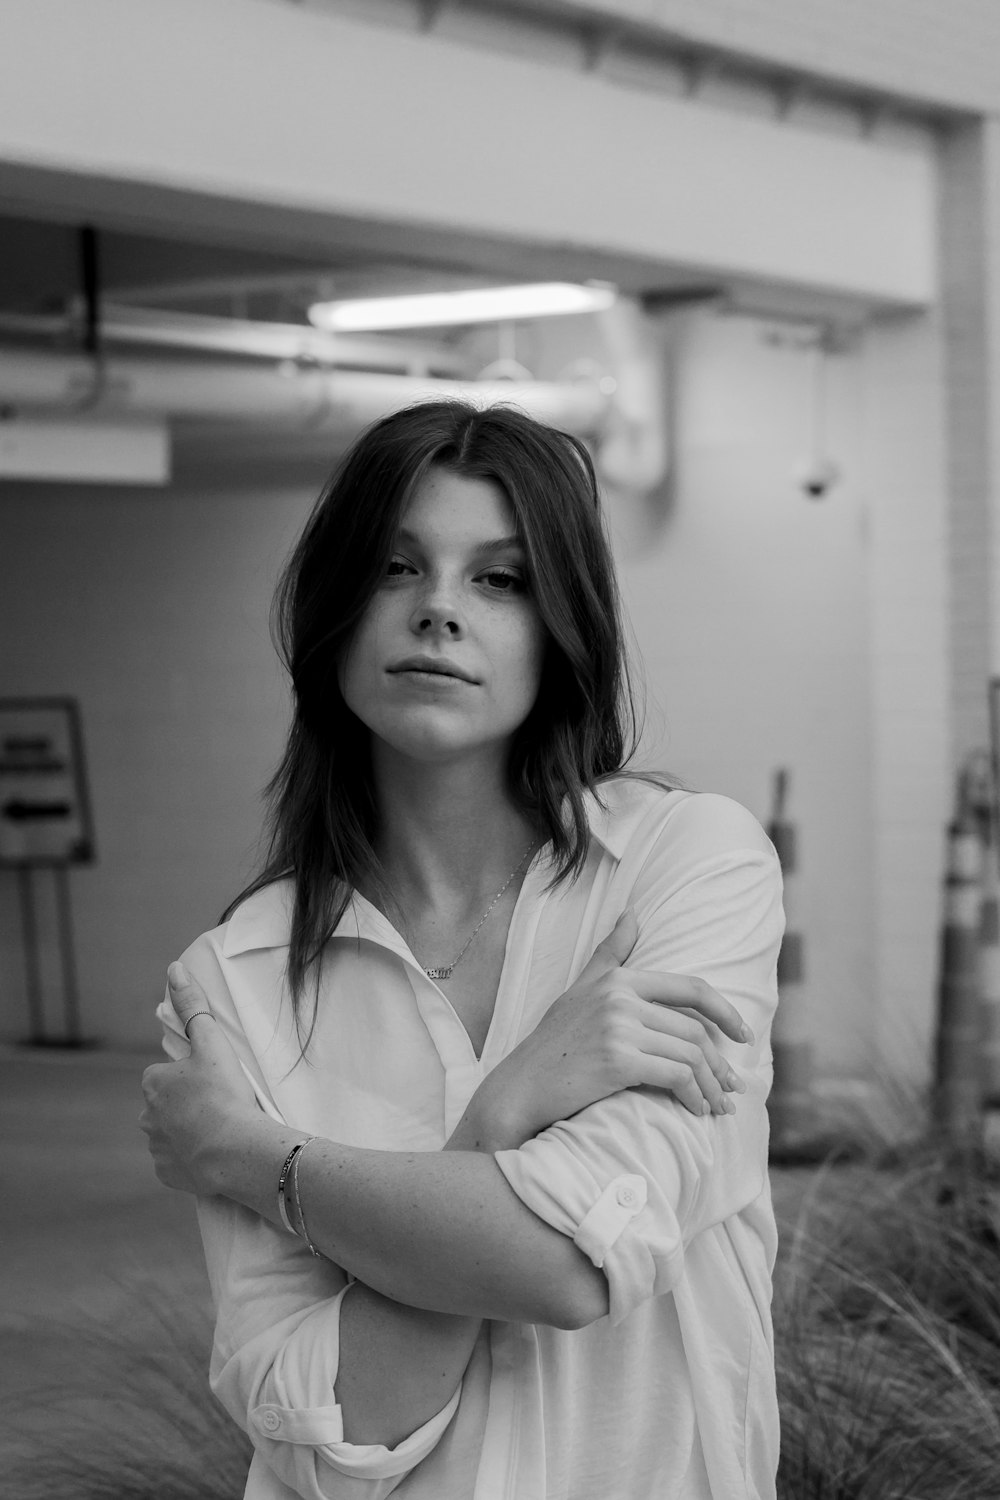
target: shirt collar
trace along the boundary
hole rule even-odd
[[[223,956],[230,957],[256,950],[289,945],[294,901],[294,883],[289,877],[268,884],[241,902],[226,925],[222,946]],[[620,860],[633,833],[635,820],[619,803],[618,784],[601,787],[601,801],[592,791],[585,794],[584,801],[591,834],[614,859]],[[336,930],[337,934],[348,933],[352,936],[386,941],[381,921],[378,931],[368,929],[373,925],[369,919],[379,914],[366,903],[353,902],[349,905]]]
[[[585,807],[592,837],[598,841],[614,859],[620,861],[635,830],[635,825],[646,813],[646,809],[637,804],[635,809],[637,816],[631,816],[621,793],[633,783],[629,780],[602,783],[597,793],[589,791],[584,796]]]
[[[291,878],[283,878],[267,884],[240,903],[226,925],[222,945],[223,956],[230,957],[257,949],[285,946],[289,944],[294,900],[294,883]]]

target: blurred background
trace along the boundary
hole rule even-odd
[[[64,1226],[87,1218],[96,1180],[131,1181],[141,1158],[115,1154],[139,1107],[135,1076],[159,1043],[154,1013],[167,963],[216,918],[254,869],[263,786],[283,743],[288,695],[268,637],[268,604],[278,570],[336,458],[368,420],[436,388],[512,400],[588,439],[599,469],[648,703],[641,761],[736,798],[783,834],[796,962],[786,966],[788,1095],[814,1122],[880,1114],[925,1093],[935,1076],[945,840],[958,772],[989,745],[987,681],[1000,664],[1000,10],[987,0],[5,0],[0,12],[0,1031],[9,1135],[32,1171],[61,1163],[36,1241],[6,1250],[20,1278],[40,1264],[50,1289],[82,1252]],[[459,293],[546,287],[529,308],[463,305]],[[434,293],[444,301],[386,309],[383,299]],[[175,1253],[152,1198],[159,1251]]]
[[[1000,17],[990,3],[657,0],[418,3],[414,0],[7,0],[0,24],[0,699],[73,698],[79,706],[96,858],[69,870],[81,1031],[109,1048],[149,1048],[165,964],[215,918],[254,866],[262,786],[281,747],[288,700],[268,636],[267,609],[276,574],[330,466],[365,422],[443,379],[475,392],[481,380],[593,441],[648,694],[644,761],[738,798],[767,822],[777,767],[790,770],[788,813],[798,825],[798,922],[809,941],[809,1033],[821,1079],[861,1083],[877,1056],[915,1080],[928,1077],[944,825],[955,764],[986,737],[985,688],[997,626],[990,536],[996,481],[998,292]],[[368,331],[317,329],[309,309],[384,296],[554,282],[620,294],[605,310]],[[0,869],[0,1037],[14,1043],[33,1033],[18,872]],[[33,876],[45,1033],[64,1027],[54,881]]]
[[[598,466],[647,701],[640,762],[736,797],[772,828],[786,869],[789,910],[773,1121],[776,1142],[800,1160],[873,1124],[883,1140],[926,1131],[936,1084],[940,1126],[955,1140],[1000,1093],[1000,880],[988,681],[1000,668],[1000,9],[990,0],[5,0],[0,7],[0,640],[0,1178],[13,1213],[0,1241],[0,1280],[16,1292],[3,1323],[3,1397],[66,1378],[66,1308],[88,1308],[90,1335],[74,1333],[76,1397],[115,1403],[131,1388],[140,1413],[192,1402],[150,1445],[150,1472],[195,1463],[189,1485],[104,1484],[129,1423],[85,1411],[62,1480],[53,1477],[51,1402],[32,1398],[42,1421],[29,1496],[213,1496],[201,1455],[226,1440],[194,1429],[204,1402],[207,1295],[189,1202],[157,1188],[137,1129],[139,1070],[157,1054],[156,1008],[167,963],[213,922],[255,867],[263,785],[283,744],[289,699],[267,632],[270,589],[326,474],[369,420],[436,390],[514,402],[588,440]],[[995,1482],[1000,1456],[996,1186],[955,1240],[960,1187],[911,1163],[905,1178],[823,1180],[819,1245],[840,1245],[827,1308],[843,1293],[843,1250],[883,1222],[836,1325],[815,1347],[799,1231],[788,1236],[778,1306],[784,1414],[804,1465],[788,1496],[927,1493],[929,1411],[970,1433],[940,1450],[949,1485],[974,1451]],[[898,1461],[887,1431],[920,1428],[904,1488],[815,1488],[804,1481],[837,1411],[846,1467]],[[967,1370],[994,1372],[973,1402],[955,1371],[972,1329],[987,1329]],[[805,1190],[774,1176],[786,1228]],[[239,1493],[242,1451],[216,1493]],[[932,1287],[914,1315],[899,1313],[914,1286]],[[858,1317],[874,1332],[860,1365]]]

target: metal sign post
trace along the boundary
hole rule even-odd
[[[0,866],[15,869],[18,879],[30,1028],[28,1045],[78,1048],[88,1045],[81,1032],[69,879],[69,866],[94,862],[94,842],[78,706],[75,700],[62,698],[0,699]],[[42,870],[52,871],[60,963],[64,1025],[62,1035],[51,1036],[46,1029],[36,879]]]

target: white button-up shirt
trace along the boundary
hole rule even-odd
[[[757,1036],[751,1047],[720,1039],[720,1049],[748,1083],[734,1115],[694,1117],[666,1092],[634,1088],[604,1099],[495,1159],[511,1187],[532,1211],[575,1243],[608,1278],[610,1315],[581,1330],[485,1322],[461,1384],[443,1411],[395,1448],[346,1444],[336,1397],[341,1277],[297,1241],[237,1204],[216,1197],[198,1206],[217,1318],[210,1379],[215,1392],[254,1442],[247,1500],[382,1500],[586,1500],[768,1500],[775,1492],[778,1440],[769,1283],[777,1244],[766,1170],[771,1020],[776,1002],[776,959],[783,925],[778,860],[757,821],[731,800],[619,778],[601,787],[606,808],[590,798],[592,844],[582,876],[548,890],[553,868],[543,852],[527,871],[513,915],[494,1013],[480,1060],[452,1006],[383,914],[356,895],[329,943],[314,1034],[304,1063],[284,987],[292,885],[279,881],[245,901],[226,924],[199,938],[184,955],[272,1118],[350,1146],[402,1151],[441,1149],[482,1078],[532,1030],[629,905],[635,908],[640,936],[629,963],[640,969],[701,975],[735,1004]],[[160,1009],[170,1055],[188,1050],[168,1001]]]

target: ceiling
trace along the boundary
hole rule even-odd
[[[97,286],[101,302],[242,320],[306,324],[308,306],[317,299],[479,284],[492,279],[469,267],[425,264],[334,245],[322,256],[260,250],[189,238],[172,238],[111,228],[96,228]],[[85,277],[81,225],[0,214],[0,313],[49,319],[73,311],[84,297]]]
[[[559,254],[517,246],[484,247],[453,237],[448,245],[413,233],[402,240],[394,226],[345,226],[344,235],[324,235],[322,249],[291,234],[286,247],[267,237],[237,236],[229,226],[217,236],[181,221],[175,232],[165,232],[160,214],[154,234],[109,218],[95,221],[99,303],[130,309],[308,329],[307,309],[314,300],[538,280],[608,280],[642,301],[649,312],[693,299],[723,298],[730,307],[766,316],[821,317],[854,324],[868,311],[841,296],[707,276],[690,268],[581,255],[567,246]],[[43,338],[65,347],[81,317],[85,284],[82,249],[82,219],[71,223],[66,208],[51,218],[2,210],[5,200],[0,196],[0,344]],[[439,348],[460,344],[465,331],[447,328],[431,334]]]
[[[476,254],[445,261],[415,243],[413,256],[401,255],[399,243],[387,234],[384,253],[371,247],[379,238],[376,227],[365,244],[331,241],[320,254],[310,249],[266,249],[234,244],[231,234],[214,242],[207,238],[175,237],[98,224],[96,228],[98,287],[102,302],[245,320],[305,324],[308,305],[318,299],[483,285],[508,280],[545,279],[585,279],[588,274],[612,280],[641,295],[671,298],[692,288],[691,274],[631,266],[626,274],[608,275],[626,268],[567,264],[561,272],[551,265],[524,265],[520,256],[512,255],[507,269],[499,256],[488,265]],[[0,314],[52,318],[78,306],[85,289],[80,224],[0,212]],[[694,278],[694,290],[705,290],[703,278]]]

